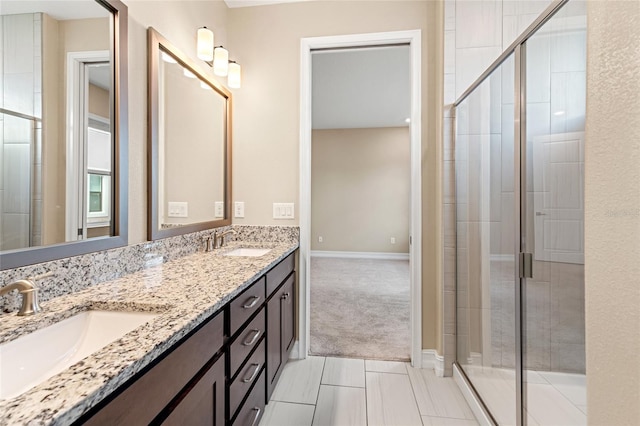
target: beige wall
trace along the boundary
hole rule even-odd
[[[312,179],[311,250],[404,253],[409,253],[410,185],[410,135],[408,127],[391,128],[314,130],[312,134]],[[395,245],[390,243],[391,236],[396,239]],[[323,236],[323,244],[318,241],[318,236]]]
[[[110,100],[109,91],[106,90],[98,86],[89,83],[89,113],[97,115],[104,118],[110,118]]]
[[[309,37],[418,29],[422,30],[422,133],[423,261],[423,348],[440,348],[440,319],[438,313],[438,289],[440,281],[440,242],[439,207],[439,146],[441,95],[435,86],[441,78],[436,71],[439,58],[442,3],[435,1],[319,1],[233,9],[228,10],[229,23],[228,27],[229,43],[232,54],[243,66],[243,88],[234,92],[234,200],[245,202],[245,219],[234,219],[234,223],[257,224],[283,224],[282,220],[272,220],[272,202],[298,202],[299,176],[299,64],[300,38]]]
[[[587,128],[586,133],[585,166],[586,193],[585,198],[586,317],[587,391],[589,423],[595,425],[640,425],[640,309],[640,97],[640,0],[624,1],[588,2]]]

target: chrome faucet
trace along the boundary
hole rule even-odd
[[[34,278],[29,278],[31,279],[19,280],[0,289],[0,297],[15,289],[22,295],[22,305],[17,314],[19,316],[28,316],[33,315],[40,310],[37,293],[38,289],[34,286]]]
[[[232,229],[228,229],[220,234],[215,236],[214,248],[220,248],[224,246],[225,241],[225,237],[230,234],[236,234],[236,231]]]

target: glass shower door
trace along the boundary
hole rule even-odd
[[[455,146],[456,178],[457,292],[457,362],[499,425],[516,424],[516,311],[515,307],[516,295],[515,263],[516,257],[514,169],[514,88],[515,62],[512,54],[463,101],[456,108],[457,125]]]
[[[535,33],[525,44],[526,70],[526,138],[521,142],[526,161],[521,165],[526,171],[521,192],[524,199],[522,234],[525,252],[532,255],[532,278],[522,279],[522,302],[523,381],[523,405],[531,424],[550,425],[586,425],[584,250],[584,147],[586,80],[586,14],[584,2],[570,1]]]

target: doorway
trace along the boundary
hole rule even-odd
[[[410,53],[410,111],[409,115],[410,153],[409,261],[410,291],[410,347],[412,364],[417,367],[421,367],[421,195],[421,107],[420,103],[421,91],[421,50],[420,46],[421,34],[420,30],[340,36],[305,38],[301,39],[301,64],[300,163],[300,254],[299,275],[300,279],[299,304],[299,346],[297,352],[298,357],[304,358],[309,354],[310,344],[310,313],[311,249],[311,215],[312,105],[312,52],[321,49],[361,48],[375,46],[408,45]]]

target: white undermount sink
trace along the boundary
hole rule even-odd
[[[149,321],[159,314],[144,312],[101,311],[89,310],[79,313],[69,318],[0,345],[0,400],[16,397],[41,383]]]
[[[224,252],[224,256],[232,256],[253,257],[259,257],[265,255],[272,250],[268,248],[237,248],[225,253]]]

